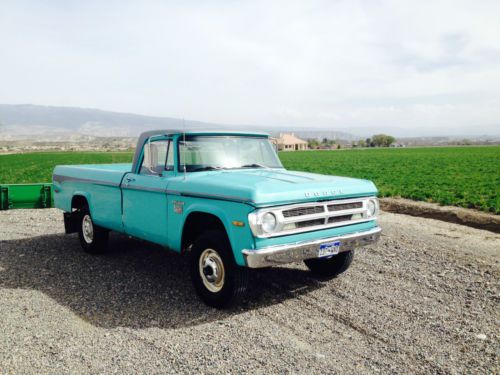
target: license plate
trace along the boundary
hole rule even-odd
[[[341,242],[340,241],[336,241],[334,242],[326,243],[320,245],[319,250],[318,257],[325,257],[335,255],[339,253],[340,249]]]

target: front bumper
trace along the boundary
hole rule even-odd
[[[252,268],[260,268],[285,264],[318,257],[320,245],[325,243],[341,241],[340,252],[344,252],[352,250],[356,248],[374,243],[379,239],[382,231],[380,227],[376,227],[369,230],[335,237],[322,238],[317,240],[300,242],[283,245],[271,246],[256,250],[242,250],[247,267]]]

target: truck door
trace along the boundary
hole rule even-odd
[[[122,193],[123,199],[122,214],[123,226],[126,234],[166,246],[168,222],[167,197],[166,191],[169,178],[173,176],[174,171],[173,142],[169,139],[152,140],[144,146],[143,159],[139,170],[125,175],[122,184]]]

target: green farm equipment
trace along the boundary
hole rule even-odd
[[[38,208],[49,208],[54,206],[52,188],[52,183],[38,183],[36,184],[0,184],[0,210]]]

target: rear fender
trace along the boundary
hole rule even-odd
[[[91,194],[87,192],[81,191],[75,191],[73,195],[72,199],[77,196],[81,196],[85,198],[87,202],[90,214],[91,214],[91,216],[94,211],[93,202],[92,204]]]

